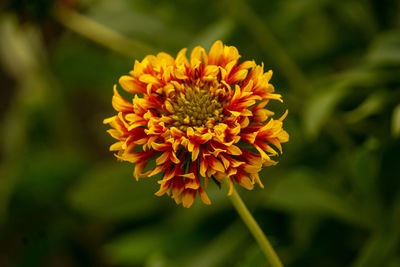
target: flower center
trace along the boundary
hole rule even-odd
[[[223,104],[218,99],[217,90],[212,90],[212,88],[204,87],[206,88],[201,88],[197,87],[186,87],[184,92],[179,92],[170,102],[166,101],[167,110],[171,113],[170,117],[176,121],[171,124],[180,129],[185,130],[189,127],[198,126],[196,127],[204,126],[202,127],[212,128],[223,119],[222,108]]]

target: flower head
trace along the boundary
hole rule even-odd
[[[249,190],[253,189],[255,183],[263,187],[258,174],[262,167],[277,164],[270,158],[282,152],[281,143],[287,142],[289,138],[288,133],[282,129],[283,120],[287,113],[278,119],[272,119],[273,112],[265,108],[270,100],[282,101],[280,95],[274,93],[274,87],[269,82],[273,71],[264,72],[263,65],[258,65],[253,61],[239,62],[240,55],[234,46],[226,46],[220,41],[216,41],[208,53],[200,46],[194,48],[189,59],[185,55],[187,49],[182,49],[175,58],[165,53],[146,56],[141,62],[135,61],[133,70],[119,79],[119,83],[124,90],[133,95],[129,102],[120,96],[115,85],[112,103],[118,114],[103,121],[112,127],[108,132],[117,142],[110,147],[110,151],[117,151],[115,157],[135,164],[134,175],[136,179],[162,174],[162,178],[158,181],[160,188],[156,195],[169,194],[178,204],[182,203],[184,207],[190,207],[194,201],[197,193],[205,204],[211,204],[205,190],[211,177],[220,183],[225,176],[229,179],[231,191],[235,182]]]

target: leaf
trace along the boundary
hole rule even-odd
[[[400,64],[400,31],[393,31],[384,34],[379,37],[372,46],[368,54],[367,55],[367,59],[370,63],[378,65],[387,65],[396,64],[396,65]]]
[[[355,151],[350,160],[351,181],[356,192],[362,194],[364,200],[368,200],[376,204],[377,200],[377,191],[376,193],[377,184],[376,179],[378,174],[379,162],[374,152],[365,144],[364,146]]]
[[[223,39],[231,33],[233,29],[234,25],[233,21],[229,18],[223,18],[218,21],[212,24],[206,28],[196,36],[192,42],[190,47],[194,47],[198,45],[199,45],[207,49],[208,48],[217,40],[219,40]]]
[[[392,258],[389,262],[388,267],[396,267],[400,266],[400,257],[399,256]]]
[[[171,262],[163,255],[162,254],[154,253],[148,258],[145,264],[145,267],[162,267],[173,266]]]
[[[300,253],[304,253],[305,249],[309,246],[312,241],[314,236],[318,229],[318,226],[321,222],[321,218],[318,216],[313,216],[299,212],[298,214],[294,214],[293,218],[291,220],[291,232],[293,236],[293,241],[292,243],[293,249],[290,254],[291,257],[295,257],[295,255]]]
[[[0,152],[2,161],[0,171],[0,186],[0,224],[7,218],[8,208],[17,187],[20,183],[21,178],[32,178],[27,173],[23,173],[27,165],[25,160],[29,157],[29,163],[41,163],[38,152],[34,147],[36,141],[31,131],[32,123],[33,111],[45,108],[48,112],[50,100],[56,99],[57,95],[54,84],[50,85],[52,81],[49,76],[41,39],[41,32],[38,27],[31,24],[20,27],[17,16],[11,13],[7,13],[0,17],[0,63],[8,78],[12,80],[11,86],[6,82],[2,90],[12,92],[2,95],[2,102],[0,134],[1,138]],[[50,88],[53,89],[51,97],[47,94]],[[36,151],[35,155],[29,154],[30,150]],[[53,155],[53,164],[55,158],[62,158]],[[61,107],[57,105],[59,115]],[[54,149],[53,153],[59,152]],[[58,115],[57,119],[62,118]]]
[[[0,179],[0,228],[7,217],[8,210],[11,197],[14,191],[15,185],[17,182],[19,177],[15,174],[9,166],[6,166],[2,164],[0,166],[0,177],[7,177],[7,179]]]
[[[194,241],[193,236],[187,230],[181,229],[175,225],[169,225],[165,224],[155,225],[125,233],[109,242],[103,249],[106,259],[113,264],[124,265],[140,265],[154,257],[162,257],[167,262],[175,258],[170,256],[172,255],[179,256],[181,250],[187,251]]]
[[[360,251],[359,255],[352,265],[353,267],[374,266],[388,266],[388,263],[391,258],[390,256],[396,256],[396,248],[398,247],[400,239],[400,229],[399,225],[400,217],[400,194],[398,194],[393,206],[391,210],[386,214],[385,218],[380,218],[380,226],[377,230],[366,243],[364,247]]]
[[[228,259],[232,257],[231,255],[237,248],[241,246],[248,234],[247,230],[243,224],[239,221],[234,223],[223,231],[223,232],[210,241],[205,245],[198,249],[187,257],[189,259],[182,265],[189,267],[205,267],[220,266],[229,261]]]
[[[126,0],[108,1],[102,0],[90,10],[89,16],[99,22],[136,41],[145,41],[146,46],[149,46],[149,41],[157,47],[163,47],[180,46],[184,43],[190,42],[192,35],[191,33],[184,31],[183,26],[186,24],[178,23],[169,26],[170,22],[166,20],[164,16],[160,16],[153,8],[151,13],[144,9],[136,2]]]
[[[42,151],[37,149],[34,154],[29,154],[30,158],[21,169],[21,176],[16,190],[19,198],[24,200],[25,205],[23,206],[29,207],[34,204],[36,205],[46,203],[57,202],[53,204],[60,204],[60,199],[64,196],[67,186],[74,180],[76,176],[83,172],[87,163],[84,157],[76,151],[71,151],[67,149],[58,149],[44,150]],[[36,200],[33,203],[32,199]]]
[[[380,73],[365,69],[360,68],[341,74],[334,78],[330,78],[322,84],[316,85],[320,88],[325,88],[319,90],[313,95],[309,99],[305,105],[305,108],[303,114],[303,125],[305,133],[310,139],[314,139],[318,135],[321,128],[331,115],[338,104],[345,96],[351,92],[350,89],[355,86],[369,86],[378,80]]]
[[[204,238],[203,234],[199,233],[199,224],[204,223],[209,227],[210,225],[204,218],[193,221],[183,220],[181,216],[176,217],[175,214],[167,221],[162,224],[150,226],[127,233],[125,233],[109,242],[104,248],[105,255],[111,263],[115,264],[130,265],[134,264],[139,265],[153,257],[157,258],[161,257],[172,266],[182,266],[193,267],[200,266],[204,267],[219,266],[232,258],[232,253],[242,246],[244,241],[249,235],[248,231],[240,221],[235,222],[213,238]],[[183,214],[193,208],[181,210]],[[184,255],[180,251],[185,251]]]
[[[399,138],[400,136],[400,104],[398,104],[394,109],[392,114],[391,127],[391,132],[393,137],[395,138]]]
[[[266,197],[267,199],[266,205],[272,207],[289,212],[291,212],[316,215],[317,214],[333,217],[347,222],[365,227],[369,227],[370,223],[369,219],[363,216],[362,212],[355,207],[355,205],[344,200],[344,198],[329,191],[316,178],[316,174],[309,170],[305,169],[297,169],[289,174],[288,177],[280,180]]]
[[[122,264],[126,265],[137,264],[141,264],[146,261],[146,259],[155,254],[163,255],[163,249],[170,247],[168,243],[171,242],[171,246],[175,244],[171,240],[176,236],[166,229],[151,227],[153,228],[142,229],[128,233],[125,233],[121,236],[116,238],[106,245],[104,248],[105,257],[113,264]]]
[[[160,198],[154,195],[157,190],[156,178],[146,179],[142,179],[137,183],[132,176],[133,165],[119,162],[111,164],[101,164],[95,167],[85,175],[81,179],[69,192],[68,199],[69,204],[75,209],[93,216],[111,220],[122,220],[130,218],[139,218],[153,214],[162,208],[163,202]]]
[[[59,42],[57,47],[52,52],[52,62],[53,72],[55,72],[59,79],[63,81],[62,87],[70,94],[77,92],[82,92],[82,87],[86,90],[93,90],[91,94],[102,95],[108,99],[112,91],[112,84],[117,83],[119,75],[128,71],[131,66],[131,59],[127,59],[117,54],[109,56],[101,49],[79,39],[62,38]],[[102,66],[100,69],[98,66]]]
[[[371,115],[378,113],[383,108],[385,103],[387,99],[387,95],[385,91],[381,90],[372,94],[356,108],[345,115],[345,119],[350,123],[355,123],[360,121]]]
[[[245,251],[244,252],[244,260],[239,262],[235,266],[239,267],[243,267],[262,266],[269,266],[269,265],[266,261],[265,256],[257,245],[253,245]]]
[[[346,92],[345,87],[340,84],[319,92],[313,96],[311,98],[305,106],[304,114],[303,119],[304,130],[308,137],[312,139],[316,137],[324,123],[329,117],[333,111],[338,102],[343,98]]]

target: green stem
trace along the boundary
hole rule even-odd
[[[85,37],[110,49],[116,52],[132,57],[142,56],[154,52],[154,49],[138,41],[130,39],[115,31],[85,16],[80,14],[72,9],[58,5],[55,8],[53,13],[56,20],[65,27]]]
[[[232,195],[228,196],[239,215],[250,231],[257,242],[268,261],[272,267],[284,267],[280,260],[278,256],[260,227],[257,223],[252,215],[249,211],[239,195],[233,187]],[[226,177],[222,185],[229,191],[229,183]]]

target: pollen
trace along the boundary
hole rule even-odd
[[[213,127],[224,119],[223,110],[224,101],[220,101],[217,92],[222,90],[215,90],[215,88],[206,86],[201,87],[195,86],[193,87],[189,86],[185,86],[185,90],[179,93],[172,99],[166,102],[166,108],[170,113],[169,117],[175,121],[171,125],[185,131],[189,127],[204,127],[212,129]]]

